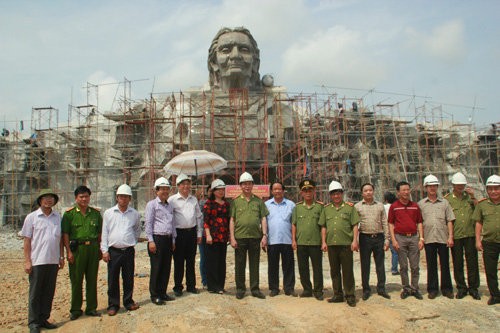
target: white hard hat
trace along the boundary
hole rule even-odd
[[[216,180],[212,181],[210,189],[213,190],[213,189],[224,188],[226,187],[225,183],[220,179],[214,179]]]
[[[437,177],[433,175],[429,175],[424,178],[423,186],[433,185],[440,185],[439,181]]]
[[[132,190],[129,185],[125,184],[123,184],[119,186],[117,190],[116,195],[127,195],[132,197]]]
[[[451,183],[457,185],[466,185],[467,183],[467,181],[465,175],[460,172],[458,172],[454,174],[451,179]]]
[[[186,180],[192,181],[191,180],[191,178],[185,174],[182,173],[178,175],[176,179],[176,185],[178,185],[182,182]]]
[[[486,187],[491,186],[496,186],[500,185],[500,176],[496,175],[492,175],[487,179],[486,183]]]
[[[329,189],[328,187],[329,192],[330,192],[334,191],[339,190],[343,191],[343,187],[342,186],[339,182],[335,181],[332,181],[329,185]]]
[[[247,172],[242,173],[239,179],[239,183],[246,182],[254,182],[252,175]]]
[[[155,181],[154,188],[161,187],[161,186],[168,187],[170,188],[171,186],[168,180],[164,177],[160,177]]]

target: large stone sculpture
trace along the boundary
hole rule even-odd
[[[237,88],[245,88],[253,91],[262,89],[259,72],[260,60],[260,51],[255,40],[248,29],[241,27],[233,29],[223,28],[216,34],[209,49],[208,59],[209,79],[210,89],[216,89],[225,90]]]

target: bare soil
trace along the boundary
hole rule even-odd
[[[387,300],[375,294],[365,302],[361,300],[359,255],[355,254],[355,272],[358,303],[354,309],[345,304],[332,304],[312,298],[295,298],[282,294],[262,300],[249,296],[240,301],[235,298],[234,271],[234,254],[232,249],[228,250],[226,294],[222,295],[211,294],[204,290],[198,295],[187,294],[164,306],[156,306],[150,302],[148,290],[149,272],[149,259],[143,242],[136,247],[136,272],[134,298],[141,306],[137,311],[129,312],[122,308],[114,318],[106,315],[107,298],[106,265],[101,262],[98,283],[99,311],[104,314],[99,318],[83,316],[73,322],[69,320],[70,285],[67,266],[59,272],[51,320],[60,326],[53,332],[162,332],[174,330],[178,332],[208,331],[225,332],[253,332],[276,331],[309,332],[389,332],[414,331],[443,332],[500,332],[500,305],[488,306],[486,302],[488,297],[484,272],[481,273],[481,288],[482,300],[477,301],[469,297],[459,300],[451,300],[441,296],[433,300],[427,299],[425,262],[421,263],[420,287],[424,294],[424,300],[420,301],[412,297],[405,300],[400,299],[400,277],[387,274],[387,290],[393,299]],[[2,302],[0,309],[0,332],[28,332],[27,321],[28,278],[23,269],[22,241],[10,230],[0,230],[0,298]],[[262,252],[260,281],[261,289],[267,295],[267,255]],[[325,281],[325,299],[332,296],[328,261],[325,253],[323,265]],[[371,284],[375,291],[376,277],[372,263]],[[297,271],[296,289],[300,294],[301,288]],[[390,251],[386,256],[386,268],[390,268]],[[169,288],[171,293],[172,280],[171,276]]]

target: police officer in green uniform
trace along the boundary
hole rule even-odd
[[[78,186],[74,192],[76,205],[67,209],[62,218],[62,229],[64,245],[67,255],[71,285],[72,296],[71,300],[70,319],[74,320],[82,315],[82,286],[84,276],[86,281],[86,307],[85,314],[88,316],[101,316],[97,311],[97,278],[99,261],[102,256],[99,248],[99,244],[101,239],[102,223],[102,217],[99,210],[89,206],[91,191],[87,186]]]
[[[477,205],[473,214],[473,218],[476,222],[475,230],[476,234],[476,248],[483,253],[483,258],[488,288],[491,296],[488,301],[488,305],[500,304],[500,293],[498,285],[498,264],[500,253],[500,176],[496,175],[492,175],[487,179],[486,186],[488,198],[481,201]]]
[[[263,201],[252,193],[253,185],[253,178],[248,172],[244,172],[240,177],[239,182],[242,190],[242,194],[235,198],[231,204],[230,209],[230,239],[231,245],[235,250],[235,265],[236,299],[242,299],[245,295],[246,288],[245,281],[246,259],[248,253],[249,268],[250,274],[250,289],[253,297],[264,299],[265,295],[260,291],[259,284],[259,271],[260,251],[261,247],[265,249],[267,246],[267,222],[266,217],[269,213]]]
[[[312,297],[314,293],[315,299],[323,300],[323,280],[322,263],[321,240],[321,229],[318,223],[323,207],[323,203],[314,200],[316,183],[310,179],[305,179],[300,182],[299,186],[303,200],[297,203],[292,212],[292,248],[297,251],[297,258],[300,280],[303,288],[303,292],[299,297]],[[310,280],[309,260],[311,260],[313,274],[314,290]]]
[[[355,208],[353,203],[343,201],[343,186],[337,181],[332,181],[329,186],[330,197],[332,202],[324,207],[319,223],[321,227],[322,243],[322,250],[328,252],[334,296],[327,301],[331,303],[339,303],[344,301],[344,294],[342,290],[342,283],[344,288],[346,300],[349,306],[353,307],[356,306],[355,291],[355,284],[353,268],[353,251],[358,251],[359,247],[358,242],[358,224],[360,220],[359,214]]]
[[[478,291],[479,283],[478,253],[475,247],[475,221],[471,218],[477,201],[475,198],[473,188],[466,187],[467,183],[466,177],[462,173],[458,172],[452,176],[451,182],[453,186],[453,190],[444,197],[450,203],[456,219],[453,224],[453,229],[454,244],[451,250],[453,262],[454,277],[456,284],[457,290],[456,299],[462,299],[469,293],[476,301],[481,299]],[[464,270],[464,254],[467,269],[468,287],[465,281]]]

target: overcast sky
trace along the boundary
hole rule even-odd
[[[257,40],[261,55],[260,75],[271,73],[275,79],[275,84],[287,87],[290,92],[334,92],[350,97],[366,96],[374,104],[381,101],[392,103],[408,99],[408,95],[417,95],[415,105],[442,105],[445,113],[462,122],[474,121],[478,126],[500,121],[497,98],[500,85],[500,0],[421,0],[417,1],[391,0],[364,1],[348,0],[307,1],[303,0],[157,1],[153,0],[19,1],[0,0],[0,102],[2,127],[15,128],[20,120],[30,121],[32,107],[56,107],[61,121],[67,118],[68,104],[79,105],[86,104],[86,82],[99,85],[99,110],[104,113],[118,106],[112,102],[114,96],[123,95],[123,84],[104,85],[131,79],[132,99],[147,98],[151,92],[182,91],[194,86],[203,86],[208,80],[207,53],[211,40],[221,27],[246,26]],[[372,89],[377,93],[367,93]]]

